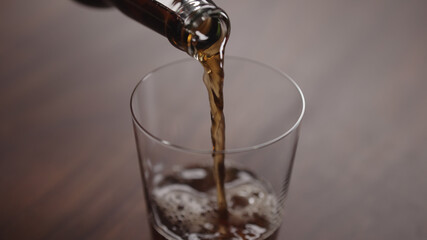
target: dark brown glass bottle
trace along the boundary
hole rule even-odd
[[[219,8],[210,0],[74,0],[90,6],[99,7],[110,7],[114,6],[128,16],[164,36],[168,38],[172,45],[192,56],[196,56],[197,52],[207,48],[214,43],[221,37],[224,24],[227,26],[227,31],[229,31],[229,21],[225,12]]]

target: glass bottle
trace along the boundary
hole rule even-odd
[[[228,37],[230,26],[227,14],[210,0],[73,0],[94,7],[110,7],[114,6],[126,15],[151,29],[168,38],[171,44],[181,50],[196,58],[199,51],[202,51],[207,49],[221,38]]]

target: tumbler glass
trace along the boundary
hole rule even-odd
[[[225,150],[221,152],[213,152],[210,131],[211,123],[208,94],[202,80],[203,70],[201,64],[193,59],[181,60],[163,66],[146,75],[136,86],[131,96],[131,109],[144,191],[153,239],[276,239],[284,214],[284,206],[298,141],[300,124],[305,110],[305,102],[302,91],[289,76],[274,68],[253,60],[236,57],[225,57],[224,82]],[[229,215],[226,221],[218,221],[218,213],[212,155],[225,154],[225,189]]]

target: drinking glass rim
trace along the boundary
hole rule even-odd
[[[147,74],[137,83],[132,92],[130,99],[130,107],[133,121],[144,134],[154,141],[170,149],[198,154],[225,154],[246,152],[255,150],[263,148],[273,144],[277,142],[286,137],[293,132],[296,131],[301,122],[305,112],[305,99],[303,93],[301,89],[295,81],[287,74],[276,68],[256,60],[246,58],[242,57],[232,56],[227,56],[226,60],[227,59],[233,59],[243,61],[251,62],[274,71],[282,76],[292,83],[298,92],[301,99],[302,106],[301,111],[297,120],[287,131],[275,138],[269,140],[262,143],[247,147],[233,148],[219,151],[207,150],[195,149],[181,146],[162,139],[156,136],[143,127],[136,117],[132,104],[137,88],[152,75],[159,71],[172,65],[184,62],[198,61],[192,58],[186,58],[178,60],[173,61],[156,68]]]

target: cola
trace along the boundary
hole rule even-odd
[[[192,166],[164,175],[160,174],[156,175],[151,198],[151,215],[153,240],[168,240],[172,239],[199,240],[216,239],[271,240],[276,239],[281,219],[281,212],[277,198],[272,192],[268,184],[259,179],[252,172],[232,167],[228,167],[225,172],[224,186],[227,193],[228,211],[228,216],[225,220],[221,218],[216,199],[217,194],[214,173],[210,166]]]

